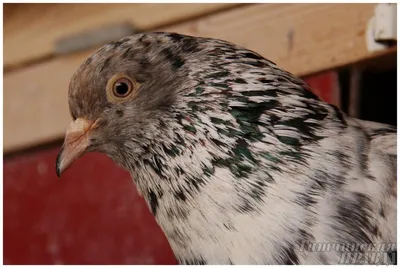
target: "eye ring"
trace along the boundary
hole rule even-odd
[[[112,103],[118,103],[123,102],[127,100],[129,100],[135,97],[139,88],[140,84],[130,77],[124,74],[119,74],[115,75],[108,81],[106,89],[107,97],[108,101]]]

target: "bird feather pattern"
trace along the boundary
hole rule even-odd
[[[131,174],[134,182],[166,236],[179,263],[184,264],[340,264],[343,252],[339,250],[320,251],[311,249],[317,243],[339,244],[354,257],[367,250],[359,245],[392,245],[391,250],[396,250],[396,127],[351,118],[334,106],[323,101],[313,94],[306,83],[255,52],[222,40],[189,36],[172,33],[144,33],[130,36],[103,46],[86,60],[72,77],[69,92],[69,103],[72,117],[97,122],[90,134],[89,143],[85,151],[102,151]],[[115,103],[106,98],[107,83],[116,74],[124,74],[140,84],[133,99]],[[379,264],[389,263],[389,259],[381,258]]]

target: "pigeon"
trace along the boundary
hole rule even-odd
[[[148,32],[128,36],[103,46],[86,59],[71,77],[68,94],[69,105],[73,122],[67,127],[64,143],[56,160],[56,171],[58,176],[83,154],[94,151],[104,153],[118,165],[129,172],[135,185],[166,236],[179,264],[392,264],[391,253],[396,252],[396,164],[396,127],[349,117],[338,108],[319,99],[305,82],[253,51],[223,40],[164,32]]]

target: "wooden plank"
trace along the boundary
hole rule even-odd
[[[69,57],[65,56],[52,61],[38,64],[33,67],[11,72],[4,75],[3,85],[4,89],[3,93],[4,103],[3,109],[4,113],[3,119],[4,133],[3,139],[4,143],[4,152],[15,149],[46,142],[60,136],[70,119],[69,110],[67,100],[67,91],[70,77],[74,71],[80,64],[83,58],[87,57],[89,52],[74,55]]]
[[[212,4],[5,4],[4,37],[4,65],[7,67],[21,65],[25,62],[47,57],[53,53],[55,41],[63,37],[106,25],[125,22],[129,22],[137,28],[141,30],[153,29],[162,25],[169,24],[231,7],[236,6],[236,4],[218,4],[214,3]]]
[[[368,19],[373,15],[374,4],[262,4],[235,9],[201,19],[161,29],[195,35],[216,37],[231,41],[253,49],[274,61],[280,66],[296,74],[301,76],[360,61],[365,58],[372,58],[377,54],[367,52],[364,32]],[[66,57],[62,57],[30,67],[4,74],[4,148],[6,152],[30,146],[63,137],[65,129],[70,121],[69,111],[67,101],[67,92],[70,76],[87,56],[88,52]],[[389,53],[398,51],[391,49]],[[381,57],[385,52],[379,52]]]
[[[365,30],[369,19],[373,16],[375,4],[262,4],[238,9],[215,16],[197,20],[177,26],[169,27],[162,29],[168,31],[176,31],[181,33],[225,39],[256,51],[279,64],[283,68],[299,75],[304,75],[339,66],[362,59],[370,54],[367,50],[365,36]]]

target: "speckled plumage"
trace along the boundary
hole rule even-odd
[[[256,53],[221,40],[193,37],[169,33],[146,33],[128,37],[104,46],[87,59],[72,77],[69,94],[70,107],[73,118],[85,118],[98,121],[97,128],[91,133],[89,151],[102,151],[131,173],[133,179],[165,234],[179,262],[188,264],[338,264],[341,256],[339,251],[320,252],[300,249],[309,243],[396,243],[396,129],[390,126],[358,120],[348,117],[337,108],[318,99],[303,81],[280,68]],[[105,85],[113,74],[122,72],[142,83],[137,98],[125,103],[113,104],[106,101]]]

